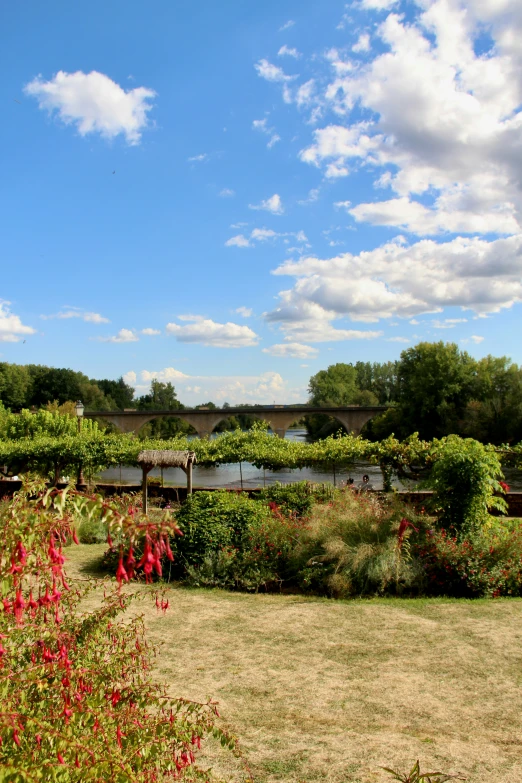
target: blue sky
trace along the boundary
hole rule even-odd
[[[68,366],[98,378],[123,376],[143,394],[154,377],[174,382],[182,402],[305,402],[309,376],[336,361],[389,360],[420,340],[453,340],[476,356],[505,354],[522,363],[519,322],[522,293],[522,57],[518,44],[522,30],[522,11],[518,0],[390,0],[217,2],[113,2],[5,4],[0,12],[3,116],[0,131],[2,153],[0,259],[0,360]]]

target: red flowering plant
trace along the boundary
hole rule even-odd
[[[215,726],[216,703],[203,704],[169,696],[150,676],[155,651],[147,641],[143,618],[117,620],[133,597],[120,587],[141,570],[149,580],[163,555],[169,555],[168,535],[176,531],[176,524],[166,519],[152,525],[145,517],[122,513],[101,499],[49,489],[30,501],[20,493],[2,512],[3,531],[0,555],[0,781],[122,781],[206,780],[209,776],[195,764],[202,739],[211,733],[233,748],[235,741]],[[72,522],[72,510],[77,514],[100,514],[108,529],[110,539],[122,549],[116,576],[118,585],[106,590],[98,608],[87,613],[81,611],[81,601],[93,587],[68,583],[65,571],[64,543],[77,538]],[[132,549],[135,537],[145,541],[143,556],[136,563]],[[168,600],[156,598],[157,607],[167,610]]]

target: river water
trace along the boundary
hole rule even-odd
[[[268,486],[277,482],[288,483],[305,480],[317,483],[329,482],[341,486],[350,476],[356,485],[362,481],[362,475],[367,474],[374,489],[382,489],[382,476],[379,467],[365,462],[355,463],[350,470],[337,470],[334,476],[333,470],[322,470],[318,468],[288,469],[273,471],[259,469],[250,463],[244,462],[240,464],[228,464],[215,467],[201,467],[196,464],[193,469],[193,485],[197,487],[252,488]],[[142,476],[141,469],[127,466],[109,468],[98,475],[100,483],[131,485],[141,484]],[[163,482],[165,486],[186,486],[186,475],[180,468],[163,469]],[[510,488],[515,491],[522,491],[522,472],[507,468],[505,472]],[[306,441],[306,429],[290,429],[285,437],[290,440]],[[399,489],[414,488],[414,484],[410,487],[404,482],[394,479],[393,484]],[[158,467],[150,472],[149,476],[161,477],[161,471]]]

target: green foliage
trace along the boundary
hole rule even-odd
[[[263,504],[250,499],[242,493],[218,491],[216,492],[198,492],[191,496],[178,512],[177,521],[183,533],[183,537],[177,538],[173,542],[183,569],[187,566],[201,565],[206,558],[222,550],[239,547],[244,531],[252,524],[266,520],[270,515],[268,507]]]
[[[430,456],[433,461],[433,465],[428,483],[434,490],[439,523],[446,529],[454,529],[459,536],[481,528],[490,518],[489,510],[494,508],[505,513],[507,507],[505,501],[496,494],[503,491],[499,482],[503,477],[500,461],[492,447],[487,447],[472,439],[463,439],[455,435],[451,435],[433,443]]]
[[[306,517],[310,512],[315,502],[322,502],[331,501],[335,495],[335,491],[331,484],[314,484],[308,481],[302,481],[289,484],[277,483],[260,491],[258,498],[263,501],[276,504],[283,514],[296,516],[298,518]]]

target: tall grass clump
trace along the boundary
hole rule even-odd
[[[347,490],[339,493],[334,501],[328,504],[314,505],[307,526],[302,529],[294,554],[294,565],[300,588],[337,597],[412,593],[420,592],[424,580],[423,570],[419,560],[411,554],[409,537],[422,521],[413,511],[393,502],[385,501],[369,493],[360,494]]]

